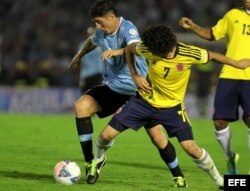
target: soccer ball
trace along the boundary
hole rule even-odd
[[[55,166],[53,174],[54,178],[58,183],[66,185],[70,185],[78,183],[79,179],[80,181],[81,172],[80,167],[76,164],[78,163],[68,160],[64,160],[59,162]]]

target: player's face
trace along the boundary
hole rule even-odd
[[[244,6],[245,8],[250,10],[250,0],[243,0]]]
[[[110,34],[114,33],[116,29],[115,22],[114,18],[116,18],[112,15],[108,14],[102,17],[97,17],[93,18],[94,23],[95,21],[96,28],[102,31],[106,34]]]

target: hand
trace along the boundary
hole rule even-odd
[[[111,50],[113,49],[105,51],[104,51],[101,56],[102,60],[104,60],[110,58],[114,56],[123,55],[123,49]]]
[[[194,25],[193,21],[190,19],[186,17],[182,17],[179,21],[179,25],[186,29],[190,29],[192,25]]]
[[[137,86],[137,88],[142,90],[148,93],[150,93],[152,90],[152,88],[146,78],[142,77],[143,76],[135,75],[137,76],[133,76],[133,79],[135,83]]]
[[[237,60],[236,67],[240,69],[244,69],[248,67],[250,67],[250,59],[242,59],[238,61]]]
[[[75,55],[71,61],[71,62],[68,67],[68,69],[72,69],[72,68],[77,66],[80,65],[81,61],[81,57],[77,54],[78,55]]]

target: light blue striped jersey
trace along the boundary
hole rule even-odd
[[[126,61],[125,56],[117,56],[105,60],[104,83],[114,91],[121,94],[130,95],[134,95],[135,93],[136,87],[131,77]],[[140,39],[137,28],[129,21],[121,17],[120,20],[120,25],[118,29],[115,33],[107,35],[101,30],[97,30],[92,37],[92,42],[93,44],[102,48],[102,51],[113,49],[119,49],[124,48],[128,45],[134,42],[138,42]],[[146,76],[148,70],[146,61],[143,57],[137,56],[136,59],[136,64],[137,72],[141,75]]]

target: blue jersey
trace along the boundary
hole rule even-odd
[[[114,91],[121,94],[130,95],[134,95],[136,90],[136,86],[131,77],[126,61],[125,56],[117,56],[105,60],[104,83],[110,88]],[[107,35],[101,30],[97,30],[92,37],[92,43],[97,46],[101,47],[103,51],[114,49],[119,49],[124,48],[128,45],[134,42],[138,42],[140,39],[137,28],[129,21],[126,20],[121,17],[120,20],[120,25],[118,29],[115,33]],[[136,59],[136,64],[137,72],[141,75],[146,76],[147,72],[147,64],[144,58],[137,56]]]
[[[103,62],[101,58],[101,55],[102,51],[100,47],[96,47],[96,48],[85,55],[81,58],[81,61],[83,65],[81,68],[80,73],[80,79],[85,79],[88,77],[92,76],[96,74],[102,74],[104,70],[104,66]],[[81,43],[79,47],[82,47],[83,45],[83,43]]]

